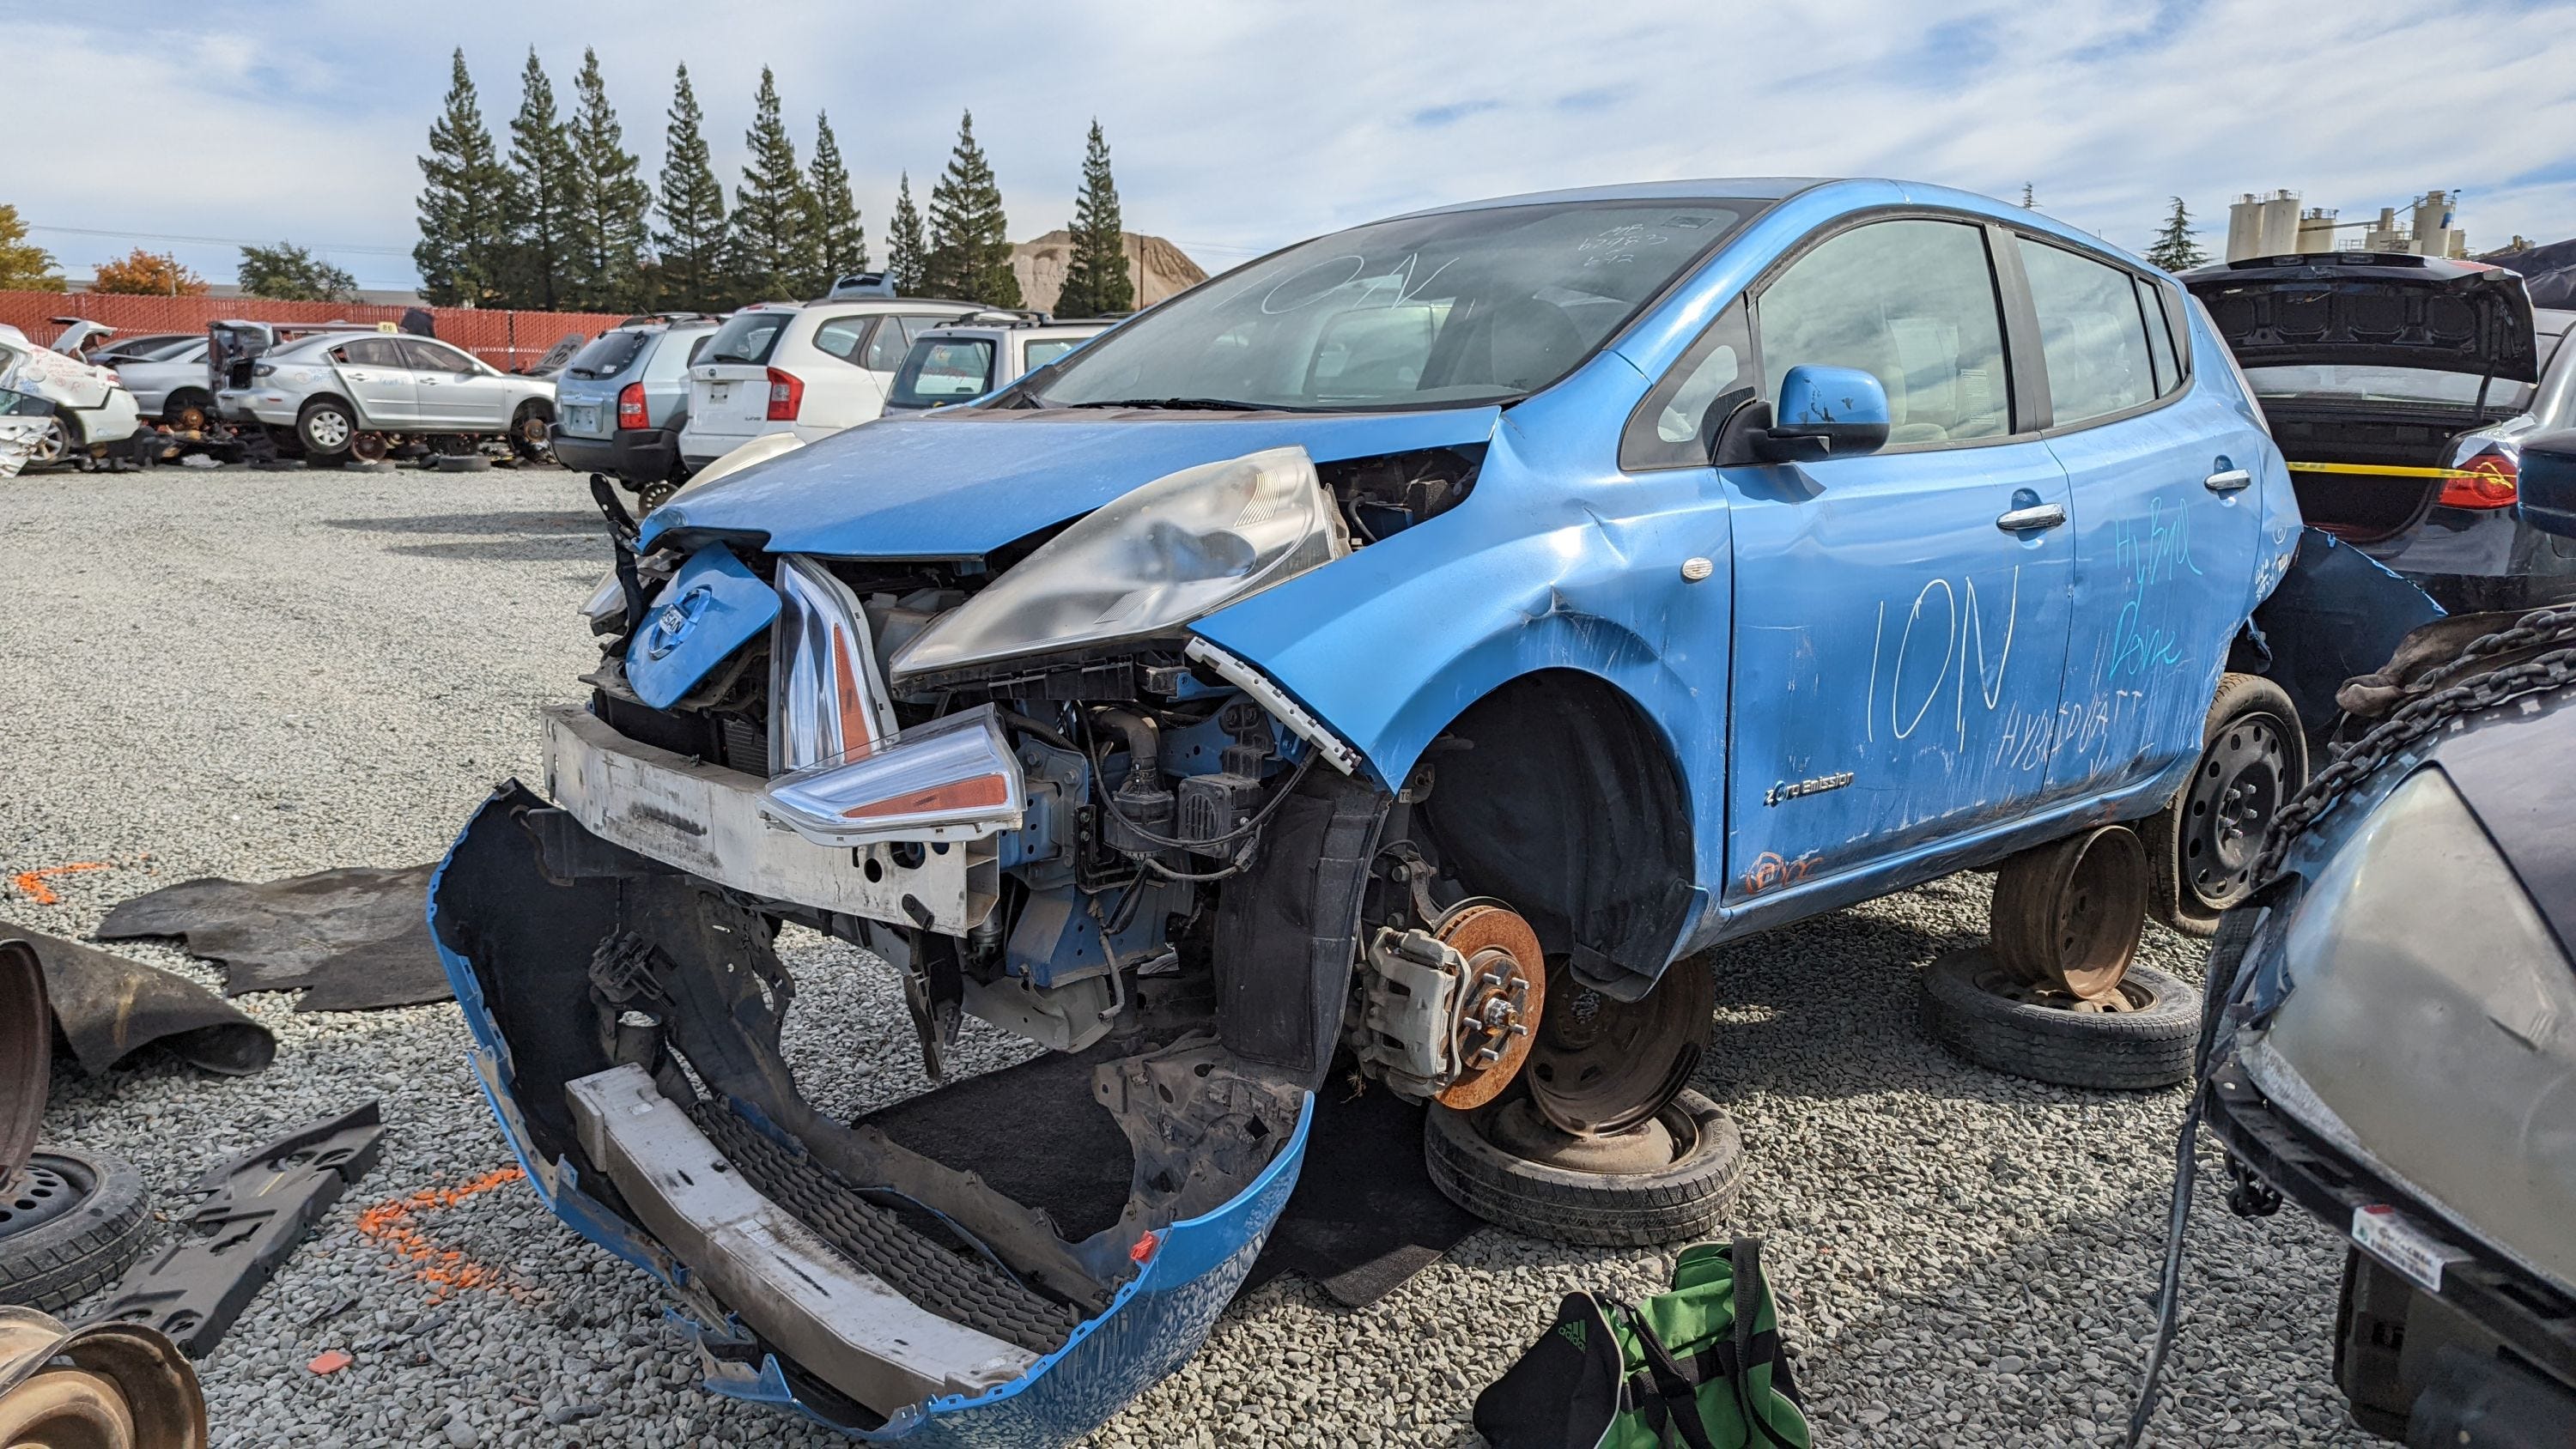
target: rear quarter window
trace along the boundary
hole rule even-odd
[[[813,344],[817,350],[845,362],[856,362],[856,355],[867,339],[871,319],[861,314],[826,319],[817,327]]]
[[[766,364],[774,353],[788,321],[794,314],[786,312],[746,312],[727,320],[713,335],[699,361],[710,364]]]

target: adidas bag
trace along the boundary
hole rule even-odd
[[[1672,1290],[1636,1306],[1586,1293],[1567,1295],[1550,1330],[1476,1400],[1473,1424],[1495,1449],[1810,1449],[1811,1437],[1787,1363],[1780,1354],[1775,1307],[1760,1268],[1758,1242],[1738,1238],[1730,1245],[1703,1244],[1686,1249],[1676,1261]]]

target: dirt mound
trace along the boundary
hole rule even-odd
[[[1139,308],[1149,306],[1204,281],[1208,274],[1172,243],[1162,238],[1129,232],[1122,234]],[[1019,281],[1024,306],[1051,312],[1062,288],[1073,250],[1071,232],[1059,229],[1013,247],[1012,264]]]

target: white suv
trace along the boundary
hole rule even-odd
[[[693,471],[757,437],[789,432],[805,443],[878,417],[913,338],[937,326],[973,320],[989,312],[973,303],[892,297],[861,297],[805,303],[762,303],[739,310],[720,327],[689,368],[690,402],[678,447],[684,464]]]

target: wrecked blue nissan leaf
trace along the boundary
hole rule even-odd
[[[585,699],[547,713],[543,786],[496,792],[444,862],[431,908],[495,1111],[555,1211],[670,1287],[721,1390],[788,1403],[860,1435],[942,1442],[1059,1442],[1191,1354],[1249,1267],[1294,1183],[1327,1075],[1432,1103],[1425,1151],[1435,1182],[1477,1213],[1530,1232],[1593,1242],[1668,1242],[1713,1227],[1736,1183],[1734,1126],[1689,1087],[1723,982],[1682,961],[1712,944],[2106,829],[2146,842],[2158,915],[2203,930],[2242,888],[2254,837],[2305,768],[2296,706],[2258,673],[2281,641],[2249,623],[2301,546],[2289,475],[2204,313],[2166,276],[2034,212],[1911,183],[1730,180],[1564,192],[1423,211],[1286,248],[1159,305],[976,404],[867,425],[688,488],[621,534],[617,576],[590,611],[605,648]],[[817,1111],[779,1045],[797,986],[772,944],[788,922],[863,946],[898,983],[933,1076],[969,1015],[1074,1061],[1073,1087],[930,1142]],[[1125,1201],[1105,1227],[1009,1189],[990,1152],[1078,1151],[1077,1116],[1112,1134]]]

